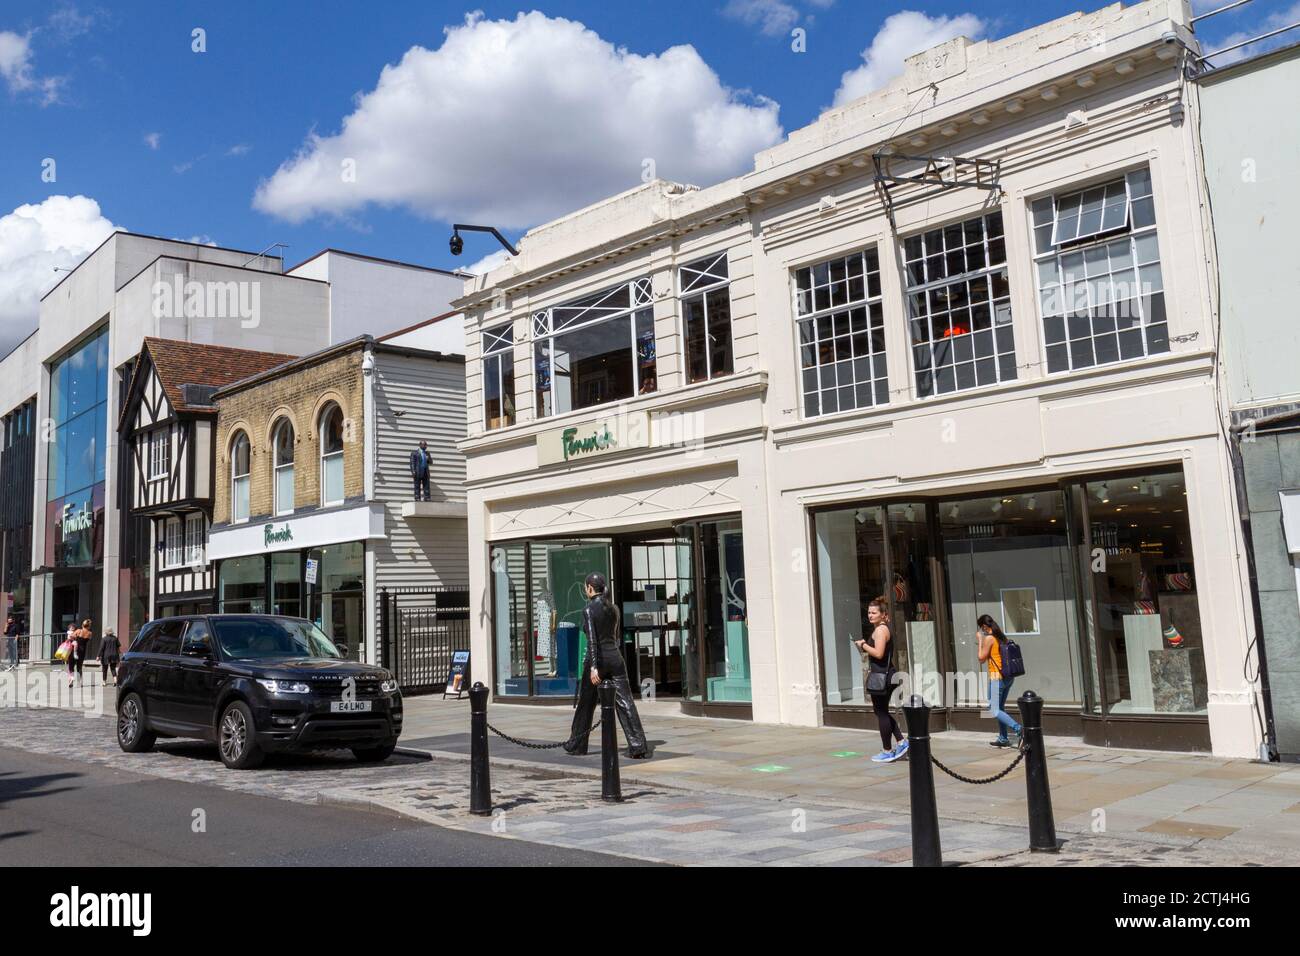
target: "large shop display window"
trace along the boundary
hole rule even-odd
[[[884,549],[884,507],[870,506],[817,513],[814,520],[817,556],[822,652],[827,703],[831,705],[867,704],[863,675],[865,661],[853,642],[862,639],[867,627],[867,603],[885,593],[887,584]]]
[[[1085,486],[1091,548],[1088,558],[1096,609],[1096,633],[1105,701],[1110,714],[1206,714],[1207,690],[1196,573],[1190,539],[1186,485],[1181,471],[1089,482]]]
[[[266,565],[264,556],[257,555],[224,560],[220,562],[218,587],[219,611],[223,613],[264,613],[266,609]]]
[[[493,594],[493,640],[498,694],[509,696],[572,696],[577,688],[578,673],[586,650],[586,637],[581,630],[582,613],[587,601],[583,587],[586,576],[594,571],[610,577],[610,544],[598,541],[550,541],[495,545],[491,549],[491,575]]]
[[[976,706],[987,702],[987,687],[976,678],[987,670],[977,659],[976,619],[988,613],[1021,648],[1028,674],[1032,674],[1031,687],[1050,705],[1080,705],[1083,692],[1075,590],[1062,492],[1051,489],[1025,493],[1012,493],[940,503],[939,512],[949,592],[957,673],[968,679],[954,681],[957,706]]]
[[[309,552],[308,559],[316,561],[316,584],[306,583],[310,594],[310,618],[334,643],[343,655],[354,660],[359,659],[364,636],[364,618],[365,546],[360,541],[326,546]]]

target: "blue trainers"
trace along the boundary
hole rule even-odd
[[[908,740],[905,739],[896,746],[892,752],[892,756],[891,760],[896,760],[906,755],[908,752],[910,745]]]
[[[871,761],[879,763],[890,762],[894,759],[894,751],[890,750],[885,750],[871,757]]]

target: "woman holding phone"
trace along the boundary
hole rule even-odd
[[[888,706],[894,689],[893,679],[896,673],[893,662],[893,647],[888,606],[884,597],[880,596],[869,602],[867,610],[867,626],[870,630],[869,636],[853,641],[863,656],[864,672],[864,687],[870,697],[882,740],[882,751],[871,758],[873,762],[893,762],[906,754],[909,746]],[[895,738],[899,743],[890,746]]]
[[[1010,746],[1008,731],[1015,734],[1018,747],[1022,740],[1022,727],[1004,709],[1014,678],[1002,676],[1002,646],[1006,638],[996,621],[986,613],[977,619],[979,642],[977,654],[979,661],[986,663],[989,680],[989,714],[998,721],[999,734],[995,741],[990,742],[992,746],[1002,748]]]

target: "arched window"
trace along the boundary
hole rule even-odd
[[[295,504],[294,487],[294,456],[295,436],[292,423],[287,419],[280,419],[273,430],[274,468],[274,506],[276,515],[286,515],[293,513]]]
[[[344,499],[344,461],[343,456],[344,434],[344,419],[341,407],[331,403],[322,413],[320,419],[320,442],[322,505],[340,504]]]
[[[241,431],[236,434],[231,447],[231,512],[232,522],[248,521],[250,506],[250,444],[246,434]]]

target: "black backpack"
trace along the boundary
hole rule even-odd
[[[999,642],[1000,646],[1001,664],[1000,672],[1003,679],[1010,679],[1024,675],[1026,671],[1021,651],[1017,643],[1008,637]]]

